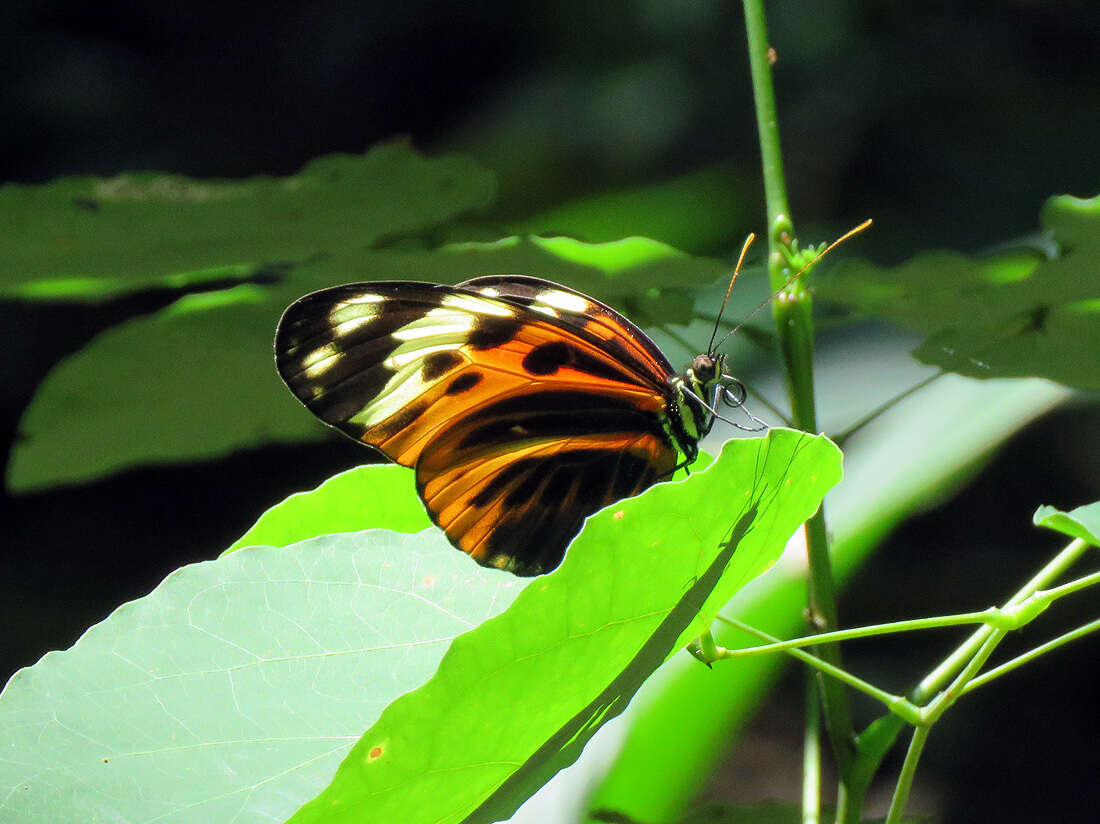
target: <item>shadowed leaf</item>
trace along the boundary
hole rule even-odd
[[[927,253],[895,269],[882,269],[865,262],[846,262],[816,286],[823,297],[852,306],[861,314],[878,315],[929,335],[913,354],[921,361],[976,378],[1040,376],[1077,388],[1100,389],[1100,360],[1086,354],[1100,350],[1100,280],[1096,276],[1096,261],[1100,255],[1100,197],[1085,200],[1066,196],[1049,199],[1043,210],[1043,227],[1052,234],[1060,255],[1044,260],[1037,252],[1009,251],[979,259],[946,252]]]

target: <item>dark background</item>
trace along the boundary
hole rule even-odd
[[[571,198],[662,180],[717,162],[741,171],[758,225],[731,227],[729,246],[763,222],[758,155],[740,5],[703,0],[495,3],[412,0],[400,4],[321,0],[309,2],[168,4],[47,0],[4,5],[0,82],[0,181],[39,182],[64,175],[155,169],[205,177],[292,173],[317,154],[363,150],[378,140],[403,135],[426,152],[456,150],[473,155],[502,176],[498,218],[522,217]],[[822,236],[873,215],[876,228],[861,241],[860,252],[890,263],[927,247],[978,251],[1036,231],[1039,206],[1051,194],[1095,195],[1100,189],[1100,5],[1092,2],[879,3],[815,1],[770,3],[770,32],[779,56],[776,79],[791,202],[803,233]],[[145,594],[174,567],[214,555],[239,535],[265,507],[364,458],[356,447],[335,441],[328,445],[261,450],[198,466],[134,470],[87,486],[3,500],[5,544],[0,573],[0,675],[32,663],[47,650],[66,647],[120,602]],[[844,620],[850,624],[982,607],[1001,599],[1060,543],[1022,526],[1038,502],[1071,507],[1100,498],[1100,415],[1083,402],[1039,421],[1019,436],[952,505],[902,528],[845,595]],[[1099,768],[1096,676],[1100,645],[1078,644],[978,695],[936,727],[919,780],[948,822],[982,821],[983,804],[1018,814],[1017,821],[1094,820],[1100,807]],[[164,303],[164,296],[140,295],[96,309],[0,305],[10,349],[4,365],[0,417],[5,442],[15,438],[22,409],[51,364],[110,324]],[[938,638],[906,645],[892,664],[889,645],[860,646],[853,665],[918,675],[948,647]],[[763,712],[754,733],[779,744],[785,772],[797,773],[797,728],[779,704]],[[713,796],[745,799],[754,790],[735,761],[712,785]],[[1064,626],[1091,619],[1088,593]],[[800,703],[793,689],[776,700]]]

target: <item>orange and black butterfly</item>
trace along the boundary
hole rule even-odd
[[[484,565],[530,576],[554,569],[587,516],[614,501],[638,494],[697,458],[697,441],[711,430],[720,393],[738,406],[744,398],[743,388],[724,373],[725,355],[702,353],[679,375],[653,341],[627,318],[596,300],[558,284],[527,276],[488,276],[451,286],[405,281],[361,283],[330,288],[307,295],[288,307],[279,324],[275,344],[277,369],[293,393],[320,419],[416,472],[417,490],[431,518],[456,546]]]

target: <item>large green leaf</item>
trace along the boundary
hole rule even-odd
[[[416,532],[431,526],[427,513],[415,493],[414,472],[395,464],[374,464],[355,468],[331,477],[315,489],[293,495],[265,512],[251,528],[227,549],[226,554],[244,547],[259,545],[281,547],[321,535],[382,527],[399,532]]]
[[[643,682],[665,659],[711,623],[718,609],[742,586],[772,564],[797,526],[816,510],[823,495],[840,477],[839,452],[826,438],[775,429],[765,438],[730,442],[713,466],[681,482],[658,485],[641,497],[620,502],[591,517],[559,568],[526,588],[506,613],[454,642],[429,683],[391,705],[348,755],[328,789],[292,819],[297,822],[325,821],[490,822],[506,817],[551,775],[577,758],[583,745],[602,724],[622,711]]]
[[[846,262],[817,286],[824,297],[853,306],[862,313],[881,316],[929,335],[914,353],[921,361],[977,378],[1039,376],[1084,389],[1100,389],[1100,360],[1090,354],[1100,350],[1100,280],[1096,276],[1096,261],[1100,255],[1100,196],[1087,200],[1062,195],[1046,202],[1041,220],[1060,251],[1057,257],[1045,260],[1037,253],[1018,251],[1004,252],[980,259],[947,252],[926,253],[894,269],[884,269],[865,262]]]
[[[451,639],[504,609],[525,583],[509,574],[478,568],[433,530],[412,536],[376,531],[320,537],[286,549],[256,548],[178,570],[146,597],[121,607],[67,651],[49,653],[39,663],[16,674],[0,696],[0,820],[23,824],[104,821],[151,822],[280,822],[323,787],[351,746],[391,700],[430,678]]]
[[[226,554],[251,545],[285,546],[320,535],[382,527],[399,532],[416,532],[432,525],[420,499],[415,494],[415,477],[412,471],[394,464],[372,464],[351,469],[328,479],[315,489],[295,494],[265,512],[251,528],[227,549]],[[714,458],[702,450],[689,471],[701,471],[711,464]],[[677,472],[674,479],[690,475],[686,468]]]
[[[305,293],[341,282],[388,279],[410,279],[452,283],[478,275],[496,273],[534,274],[576,285],[623,305],[667,306],[677,299],[657,287],[660,282],[680,286],[712,281],[726,271],[722,262],[690,257],[651,241],[633,240],[626,264],[617,245],[591,246],[514,238],[494,244],[463,244],[435,250],[336,250],[319,260],[288,266],[279,285],[242,284],[227,290],[185,296],[157,314],[133,319],[98,336],[84,349],[63,361],[49,374],[21,421],[22,439],[14,446],[7,476],[8,488],[19,492],[80,481],[135,465],[208,458],[272,442],[292,442],[325,437],[328,430],[300,407],[274,371],[271,343],[277,321],[285,306]]]
[[[181,822],[282,820],[324,787],[343,756],[348,756],[322,799],[358,804],[367,788],[356,773],[364,755],[388,784],[374,800],[411,821],[431,821],[481,805],[483,817],[518,804],[534,786],[575,755],[597,726],[621,710],[643,678],[705,625],[728,596],[775,560],[786,539],[840,475],[839,452],[828,440],[780,429],[761,439],[731,443],[712,468],[617,504],[594,516],[556,573],[527,581],[476,566],[433,530],[405,536],[378,530],[320,537],[284,548],[253,547],[175,572],[150,595],[119,609],[66,652],[54,653],[14,677],[0,696],[0,781],[12,790],[0,803],[0,819],[29,822],[108,820]],[[391,485],[393,467],[369,467],[285,503],[290,517],[303,514],[323,529],[342,520],[324,521],[326,504],[346,494],[353,474]],[[428,759],[441,771],[415,777],[415,805],[393,783],[401,770],[417,770]],[[481,622],[456,645],[425,689],[409,694],[379,718],[381,708],[430,677],[452,637]],[[378,499],[371,516],[390,526],[390,510]],[[493,620],[521,591],[533,594]],[[349,747],[377,719],[377,723],[348,755]],[[364,820],[395,820],[389,813]]]
[[[140,173],[105,179],[89,177],[65,178],[43,186],[8,184],[0,188],[0,295],[16,298],[93,301],[152,287],[182,287],[250,277],[266,263],[299,261],[336,254],[355,255],[392,236],[428,228],[490,202],[496,189],[493,175],[462,156],[425,159],[406,145],[394,143],[377,147],[364,156],[337,155],[316,159],[297,174],[283,179],[260,177],[237,181],[189,179],[178,175]]]

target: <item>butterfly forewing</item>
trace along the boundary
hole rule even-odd
[[[640,376],[664,385],[675,371],[664,354],[643,331],[627,318],[610,307],[594,299],[556,283],[528,276],[486,276],[464,282],[459,285],[483,295],[497,295],[508,301],[555,318],[559,324],[579,333],[624,364],[638,370]]]
[[[531,575],[554,567],[585,517],[610,502],[642,491],[676,466],[678,454],[668,434],[669,364],[647,337],[614,310],[571,290],[532,278],[491,277],[452,287],[410,282],[365,283],[333,288],[309,295],[292,305],[281,320],[276,339],[277,366],[288,386],[319,417],[402,464],[416,468],[418,489],[432,518],[456,545],[483,563]]]

